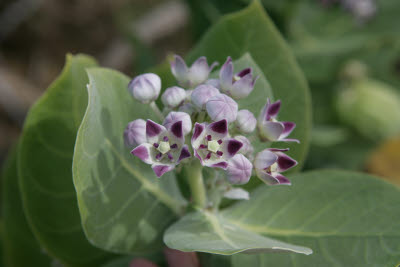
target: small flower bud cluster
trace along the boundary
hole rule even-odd
[[[192,160],[198,160],[204,166],[225,170],[227,181],[232,184],[244,184],[248,182],[253,172],[263,181],[268,184],[290,184],[289,180],[285,177],[281,173],[295,166],[297,162],[285,154],[288,149],[278,149],[270,148],[263,150],[254,156],[254,149],[250,140],[258,139],[263,142],[298,142],[298,140],[287,138],[295,127],[295,123],[276,120],[281,106],[281,101],[272,102],[268,98],[257,120],[252,112],[246,109],[241,109],[236,101],[247,97],[253,91],[257,78],[253,76],[252,68],[246,68],[235,73],[232,60],[229,56],[219,71],[219,79],[209,78],[210,73],[218,63],[208,65],[206,57],[202,57],[196,60],[189,68],[180,56],[175,56],[171,64],[171,70],[179,85],[167,88],[161,95],[161,101],[164,106],[163,115],[158,109],[154,102],[159,96],[161,89],[161,79],[155,74],[150,73],[137,76],[129,83],[128,88],[134,98],[143,103],[149,103],[161,116],[166,115],[161,124],[148,120],[137,119],[128,124],[124,132],[125,145],[134,149],[130,152],[147,164],[151,164],[155,174],[159,177],[172,170],[179,164]],[[237,197],[237,193],[234,189],[225,195]],[[191,133],[190,139],[185,138]]]

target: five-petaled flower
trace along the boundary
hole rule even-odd
[[[257,176],[263,181],[267,184],[271,185],[280,184],[291,185],[290,181],[284,176],[281,173],[297,165],[297,161],[296,161],[282,152],[288,151],[290,149],[282,149],[270,148],[262,151],[257,154],[255,158],[254,165],[256,172]]]
[[[279,100],[273,103],[272,104],[268,97],[267,103],[263,108],[258,119],[258,131],[260,139],[264,141],[274,141],[272,142],[278,141],[295,142],[299,143],[299,140],[286,138],[293,130],[295,128],[296,124],[292,122],[281,122],[276,119],[280,109],[281,105],[281,101]]]
[[[150,120],[147,120],[146,125],[146,133],[147,143],[142,144],[133,149],[131,153],[139,158],[144,162],[152,165],[152,168],[157,176],[160,177],[165,173],[174,169],[177,164],[182,160],[191,156],[188,147],[184,144],[185,138],[183,131],[182,121],[178,121],[172,124],[168,130],[163,126],[156,123]]]
[[[174,59],[171,63],[171,69],[172,73],[175,77],[181,86],[186,87],[193,88],[202,83],[206,81],[212,69],[219,63],[215,62],[209,66],[206,57],[201,57],[194,62],[190,68],[188,68],[184,60],[179,56],[175,55]]]
[[[228,160],[237,154],[243,145],[240,141],[228,137],[228,123],[226,119],[224,119],[210,124],[202,123],[195,123],[193,134],[191,141],[192,146],[194,150],[194,154],[200,161],[203,166],[214,167],[218,167],[224,169],[228,168]]]
[[[228,57],[226,61],[222,67],[220,71],[220,83],[221,91],[231,96],[236,99],[239,99],[247,97],[253,89],[257,78],[253,78],[252,72],[252,68],[246,68],[235,74],[233,72],[233,65],[231,57]]]

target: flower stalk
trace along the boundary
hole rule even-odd
[[[185,164],[184,171],[186,176],[188,180],[189,187],[191,192],[192,200],[195,207],[200,208],[202,209],[206,207],[207,203],[207,198],[202,171],[202,166],[199,161],[195,160],[193,160],[190,164],[186,165]]]
[[[155,101],[152,101],[150,104],[151,109],[152,109],[158,118],[159,119],[162,121],[164,120],[164,116],[156,104]]]

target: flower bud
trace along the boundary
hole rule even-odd
[[[228,164],[228,168],[226,169],[229,182],[233,184],[244,184],[248,182],[251,176],[253,166],[251,162],[244,156],[241,154],[236,154],[234,157],[229,160]]]
[[[129,147],[138,145],[146,142],[146,123],[143,119],[138,119],[133,121],[128,124],[124,131],[124,137],[125,145]]]
[[[257,124],[257,121],[254,115],[250,111],[246,110],[239,110],[237,114],[236,122],[235,122],[240,131],[244,133],[249,133],[253,132]]]
[[[149,103],[157,99],[159,95],[161,88],[161,80],[158,75],[151,73],[146,73],[148,74],[143,74],[136,77],[128,84],[128,89],[135,99],[139,101],[144,104]]]
[[[250,141],[244,136],[238,135],[240,136],[236,136],[233,138],[239,141],[243,144],[242,148],[240,149],[238,153],[240,153],[244,155],[250,159],[254,158],[253,157],[253,154],[254,150],[253,146],[252,146]]]
[[[170,112],[166,117],[163,123],[164,126],[169,130],[170,128],[175,122],[182,121],[182,130],[184,135],[190,133],[192,126],[192,122],[190,117],[187,113],[183,112]]]
[[[216,95],[220,94],[219,90],[216,88],[210,85],[200,85],[192,92],[191,96],[191,100],[194,105],[198,108],[200,109],[204,109],[207,102],[210,98]]]
[[[186,93],[184,89],[176,86],[172,86],[174,87],[167,88],[165,92],[162,95],[161,99],[164,105],[171,108],[174,108],[178,106],[184,101],[186,97]]]
[[[238,110],[238,105],[233,99],[228,96],[224,94],[218,94],[208,99],[207,103],[206,104],[206,109],[208,114],[213,121],[218,121],[224,119],[225,119],[229,122],[231,122],[235,121],[237,116]]]
[[[340,118],[343,122],[353,127],[362,135],[373,140],[383,139],[400,133],[400,97],[393,87],[385,83],[369,79],[363,78],[364,79],[351,81],[348,86],[339,93],[336,103],[336,107]]]

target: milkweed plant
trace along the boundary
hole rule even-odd
[[[197,252],[202,267],[227,266],[353,266],[397,266],[400,261],[400,207],[398,187],[365,173],[336,170],[331,161],[323,164],[333,169],[302,171],[312,135],[311,98],[307,83],[290,50],[258,1],[253,1],[248,7],[236,13],[224,16],[209,30],[185,59],[177,55],[168,57],[169,62],[133,78],[114,70],[99,67],[93,58],[83,55],[68,55],[64,71],[29,112],[15,153],[11,153],[3,172],[3,213],[0,236],[3,240],[5,266],[17,267],[22,266],[128,266],[132,259],[145,258],[163,266],[165,262],[162,252],[166,247],[185,252]],[[370,140],[376,140],[399,132],[399,102],[395,89],[370,78],[366,72],[361,75],[350,75],[338,89],[338,96],[333,106],[337,107],[338,117]],[[319,141],[333,142],[332,132],[319,136]],[[353,152],[350,145],[343,160],[353,161]],[[320,156],[311,148],[312,158]]]
[[[236,101],[249,96],[252,92],[257,79],[250,67],[235,72],[231,57],[227,58],[220,70],[218,79],[210,78],[209,74],[218,63],[208,64],[206,57],[199,57],[189,68],[180,56],[176,55],[170,66],[178,85],[167,88],[161,95],[161,100],[165,107],[161,112],[155,103],[160,94],[162,81],[155,73],[148,73],[137,76],[128,84],[128,90],[137,101],[150,105],[162,123],[160,124],[145,118],[135,120],[129,123],[124,132],[125,145],[132,148],[131,154],[150,165],[157,177],[161,178],[167,172],[188,168],[187,175],[195,177],[199,180],[189,179],[193,203],[199,207],[204,208],[217,205],[208,199],[203,185],[202,168],[217,168],[226,179],[219,179],[219,187],[225,189],[220,192],[221,196],[234,199],[249,199],[249,194],[245,190],[231,185],[242,185],[247,183],[253,173],[267,185],[291,185],[290,180],[286,177],[282,173],[297,165],[297,161],[284,153],[290,149],[266,147],[272,142],[299,142],[299,140],[287,138],[295,127],[295,122],[278,121],[278,114],[281,107],[281,100],[273,102],[269,98],[265,99],[265,105],[260,111],[257,118],[251,111],[241,108]],[[256,138],[265,143],[265,149],[255,155],[252,143]]]

